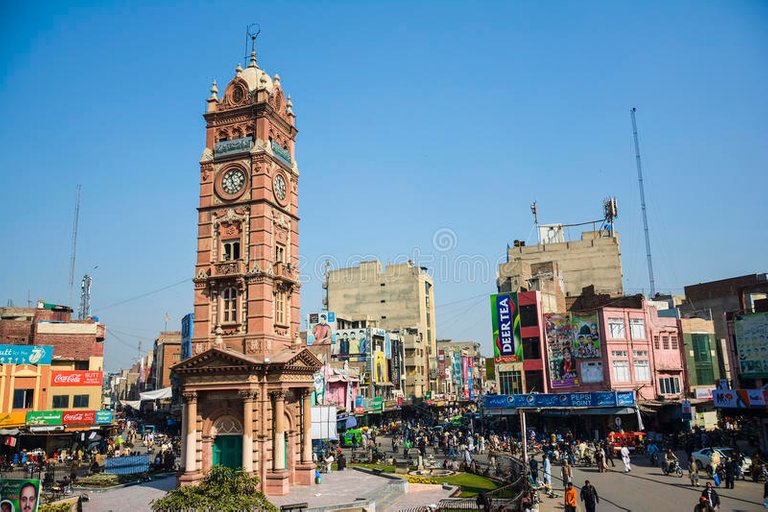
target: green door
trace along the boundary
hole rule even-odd
[[[229,468],[236,469],[242,467],[242,435],[220,435],[215,438],[213,446],[213,465],[221,465]]]

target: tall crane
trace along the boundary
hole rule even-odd
[[[650,242],[645,200],[644,185],[639,147],[638,136],[635,113],[637,108],[632,107],[630,111],[632,124],[637,169],[640,193],[642,215],[644,227],[645,240],[650,288],[650,297],[654,297],[656,293]]]

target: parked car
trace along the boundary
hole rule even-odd
[[[722,464],[727,460],[735,456],[736,450],[726,447],[717,447],[713,448],[705,448],[701,450],[695,451],[692,454],[696,459],[702,469],[706,470],[708,474],[712,474],[714,470],[712,466],[712,457],[711,457],[713,450],[719,455],[720,463]],[[747,474],[751,467],[752,462],[750,457],[744,455],[741,467],[742,471],[742,474]]]

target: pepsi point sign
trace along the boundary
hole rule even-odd
[[[51,386],[102,386],[103,375],[103,371],[69,370],[55,370],[51,372]]]
[[[635,405],[634,393],[630,391],[622,391],[618,392],[591,392],[569,393],[544,393],[497,395],[485,395],[483,404],[485,408],[541,408],[545,409],[568,408],[609,407],[626,407]]]

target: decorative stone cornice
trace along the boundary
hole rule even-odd
[[[256,390],[247,389],[245,390],[240,390],[239,392],[239,396],[245,401],[252,401],[256,398],[258,394]]]
[[[287,393],[283,390],[276,390],[269,393],[272,400],[276,401],[280,401],[285,400],[286,394]]]
[[[182,398],[185,403],[190,404],[188,403],[193,403],[197,401],[198,396],[196,391],[186,391],[182,393]]]

